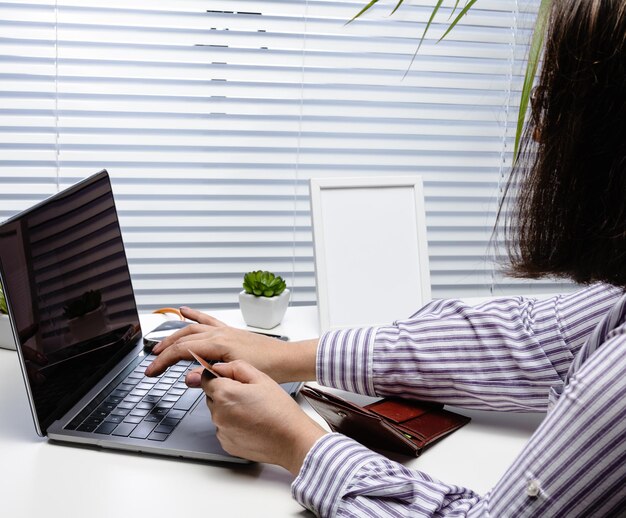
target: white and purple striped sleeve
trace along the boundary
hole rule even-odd
[[[614,287],[598,284],[568,295],[562,295],[543,300],[520,297],[500,298],[472,307],[458,300],[438,300],[428,304],[411,317],[388,326],[334,331],[324,334],[320,340],[317,358],[317,378],[320,384],[374,396],[397,396],[434,400],[461,407],[509,411],[545,411],[550,387],[562,384],[571,361],[601,318],[621,296],[622,292]]]
[[[468,489],[440,482],[417,470],[410,470],[369,450],[350,439],[337,434],[329,434],[318,440],[306,457],[302,468],[292,487],[292,495],[306,508],[323,517],[339,516],[387,518],[405,516],[427,517],[466,516],[544,516],[570,518],[597,516],[624,516],[626,504],[626,395],[626,338],[623,330],[597,351],[570,380],[558,402],[529,441],[525,448],[491,491],[482,497]]]
[[[319,516],[335,516],[392,517],[405,515],[418,516],[431,516],[444,511],[467,511],[481,499],[471,491],[461,487],[442,483],[417,470],[411,470],[369,450],[358,443],[340,434],[328,434],[319,439],[306,457],[299,476],[292,485],[292,494],[296,500]]]

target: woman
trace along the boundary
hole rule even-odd
[[[516,236],[511,256],[514,273],[525,277],[565,276],[590,286],[577,293],[541,301],[519,297],[503,298],[473,308],[456,301],[434,301],[408,319],[390,326],[329,332],[317,340],[289,344],[230,328],[202,313],[183,308],[184,316],[198,322],[159,344],[155,350],[160,355],[146,372],[154,376],[182,358],[189,359],[188,348],[209,359],[223,361],[214,368],[226,377],[202,382],[198,372],[188,374],[187,383],[204,388],[222,446],[232,454],[285,467],[297,476],[292,487],[294,498],[321,516],[596,516],[626,516],[626,211],[626,0],[553,0],[544,65],[533,100],[532,118],[526,133],[522,156],[514,168],[509,191],[519,185],[515,216],[507,228]],[[414,397],[473,408],[506,411],[549,411],[546,418],[504,476],[487,495],[479,496],[470,490],[440,482],[419,471],[407,469],[341,435],[326,433],[281,390],[276,381],[307,380],[369,395]]]

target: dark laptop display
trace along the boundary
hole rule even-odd
[[[4,285],[17,334],[17,346],[21,348],[39,428],[44,433],[48,426],[76,403],[134,347],[141,332],[137,310],[113,198],[107,173],[103,171],[0,225],[0,263]]]
[[[198,364],[187,360],[178,362],[158,377],[146,378],[144,369],[156,358],[144,349],[135,298],[108,174],[102,171],[0,224],[0,272],[23,376],[37,432],[55,441],[187,458],[243,463],[249,461],[227,454],[220,443],[201,389],[186,387],[185,375]],[[282,385],[294,397],[300,383]]]

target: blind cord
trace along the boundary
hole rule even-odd
[[[513,78],[514,78],[515,50],[517,42],[518,22],[519,9],[518,0],[515,0],[511,29],[511,41],[509,45],[510,56],[509,59],[509,72],[507,80],[508,85],[506,94],[503,132],[502,137],[502,143],[500,159],[497,192],[497,206],[499,207],[503,200],[505,192],[506,176],[505,172],[508,167],[507,159],[508,149],[507,143],[508,139],[509,117],[511,105]],[[498,255],[501,247],[498,236],[498,229],[496,225],[495,230],[495,237],[492,248],[493,258],[491,269],[490,295],[494,297],[497,280],[496,272],[498,263]]]
[[[291,291],[291,305],[293,302],[296,289],[295,283],[296,269],[296,247],[297,225],[297,207],[298,195],[299,173],[303,115],[305,63],[308,24],[308,9],[309,7],[308,0],[305,0],[304,27],[302,44],[301,61],[300,101],[299,108],[298,130],[296,156],[294,172],[293,218],[292,237],[292,254]]]

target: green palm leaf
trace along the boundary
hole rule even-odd
[[[437,13],[443,2],[443,0],[439,0],[433,9],[433,10],[418,44],[417,48],[414,53],[412,57],[411,61],[404,74],[403,79],[405,78],[409,71],[419,51],[427,33]]]
[[[516,158],[519,151],[519,146],[525,122],[525,117],[529,102],[530,96],[542,51],[546,28],[552,0],[541,0],[530,48],[527,67],[521,94],[514,149],[514,157]],[[436,16],[443,3],[443,0],[437,0],[410,63],[404,76],[407,75]],[[476,3],[479,0],[467,0],[465,5],[454,19],[438,41],[443,40]],[[372,0],[351,19],[347,24],[358,18],[379,1]],[[450,15],[451,18],[459,7],[460,0],[456,0]],[[403,3],[404,0],[399,0],[391,14],[393,15]]]
[[[525,118],[535,77],[542,51],[546,28],[552,0],[542,0],[539,9],[530,47],[527,66],[521,94],[513,156],[517,159],[521,137],[523,133]]]
[[[380,0],[371,0],[368,4],[363,7],[355,16],[346,23],[347,24],[351,23],[353,21],[358,18],[362,15],[378,2]],[[399,7],[399,5],[395,8]]]
[[[399,0],[396,6],[391,13],[390,16],[394,14],[402,4],[403,2],[403,0]]]
[[[443,0],[438,0],[428,21],[416,50],[413,55],[408,68],[403,77],[407,77],[408,71],[411,67],[419,51],[433,20],[442,4]],[[449,33],[476,2],[478,0],[469,0],[459,14],[450,25],[442,37],[437,41],[441,41]],[[451,17],[456,11],[460,0],[457,0],[451,14]]]
[[[439,40],[440,41],[445,38],[448,34],[457,24],[462,18],[477,1],[478,0],[469,0],[461,11],[453,21],[443,35]],[[454,8],[453,13],[455,12],[458,5],[458,0]]]
[[[430,27],[433,21],[443,2],[443,0],[438,0],[433,10],[429,19],[422,35],[420,41],[412,59],[411,64],[412,66],[413,61],[421,46]]]
[[[0,289],[0,314],[7,314],[8,310],[5,298],[1,288]]]

